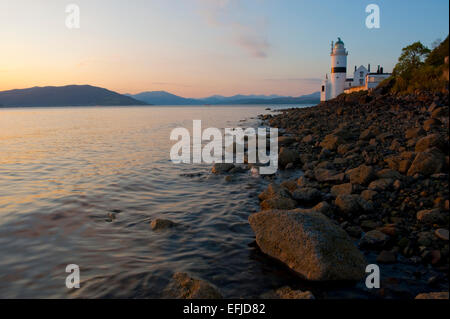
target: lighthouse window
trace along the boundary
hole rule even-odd
[[[322,86],[322,92],[326,91],[325,90],[325,86],[323,84]]]

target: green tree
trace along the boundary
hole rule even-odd
[[[422,65],[430,52],[430,50],[420,42],[416,42],[402,49],[402,53],[399,58],[398,62],[393,71],[393,75],[402,77],[406,81],[410,79],[415,71]]]

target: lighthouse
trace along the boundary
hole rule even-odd
[[[347,59],[348,53],[340,37],[336,43],[331,42],[331,76],[326,75],[321,86],[320,98],[321,102],[327,101],[336,97],[343,93],[350,93],[365,90],[372,90],[382,81],[392,75],[391,74],[383,72],[383,68],[379,66],[377,73],[370,73],[370,63],[367,68],[361,65],[360,67],[355,66],[354,74],[353,78],[347,78]]]
[[[345,48],[344,43],[339,37],[338,40],[332,47],[331,54],[331,91],[330,98],[334,98],[344,92],[346,79],[347,69],[347,57],[348,53]]]

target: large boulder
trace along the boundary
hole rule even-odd
[[[270,210],[275,209],[290,210],[295,208],[296,207],[296,203],[293,199],[287,198],[277,197],[279,198],[270,198],[263,201],[260,204],[262,210]]]
[[[266,254],[279,260],[307,279],[313,281],[348,280],[361,280],[365,273],[366,262],[362,254],[354,245],[344,230],[322,214],[313,211],[293,210],[291,211],[265,211],[253,214],[249,218],[250,224],[256,235],[256,241],[261,250]]]
[[[204,281],[192,278],[188,274],[184,273],[174,273],[172,280],[167,287],[163,290],[163,298],[170,299],[222,299],[222,296],[216,287]]]
[[[351,183],[354,184],[366,185],[367,184],[373,179],[375,174],[374,170],[372,166],[368,166],[363,164],[356,168],[347,171],[346,173],[349,177]]]
[[[417,154],[414,160],[408,170],[407,173],[408,176],[413,176],[418,173],[419,174],[426,176],[441,172],[444,165],[444,159],[443,155],[439,152],[435,152],[429,151],[431,152],[422,152]]]
[[[348,195],[352,194],[353,190],[353,185],[350,183],[346,183],[344,184],[336,185],[331,188],[331,194],[336,197],[340,195]]]
[[[323,168],[316,168],[314,171],[314,176],[316,180],[320,182],[339,183],[343,182],[345,178],[345,174],[336,172],[336,171]]]
[[[428,149],[433,147],[442,148],[444,143],[443,143],[441,138],[439,134],[431,134],[424,137],[422,138],[418,141],[417,142],[415,146],[415,152],[423,152]]]

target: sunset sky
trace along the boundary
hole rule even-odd
[[[297,96],[318,91],[321,80],[330,68],[330,42],[341,36],[349,52],[348,67],[352,71],[355,65],[383,65],[387,71],[391,71],[403,47],[418,40],[429,46],[438,38],[443,40],[447,36],[449,23],[448,15],[449,5],[448,0],[415,1],[393,0],[376,1],[350,0],[309,1],[293,0],[161,0],[0,0],[0,91],[35,86],[79,84],[89,84],[103,87],[122,93],[136,93],[144,91],[163,90],[187,97],[202,97],[214,94],[228,95],[241,94],[275,94]],[[81,29],[67,29],[65,23],[65,6],[70,3],[78,4],[81,10]],[[379,4],[381,11],[381,29],[367,29],[365,7],[371,3]]]

